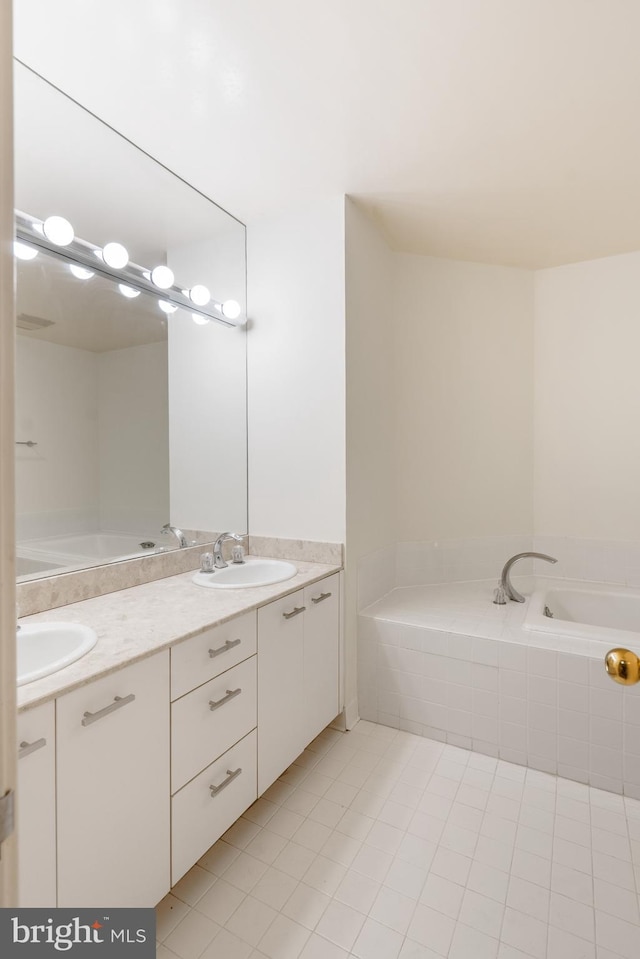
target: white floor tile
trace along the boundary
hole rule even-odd
[[[257,948],[259,942],[278,914],[275,910],[251,896],[247,896],[225,925],[227,929],[241,939]]]
[[[448,955],[450,959],[496,959],[498,953],[499,941],[474,928],[458,923]]]
[[[178,883],[172,890],[172,895],[191,906],[196,904],[213,884],[216,880],[214,875],[197,864],[178,882]]]
[[[403,936],[371,919],[367,919],[352,949],[353,954],[360,959],[397,959],[403,942]]]
[[[314,933],[312,933],[301,953],[300,959],[348,959],[348,953],[343,949]]]
[[[447,956],[455,930],[456,924],[454,920],[422,904],[418,904],[407,933],[408,937],[433,950],[443,956]]]
[[[353,870],[348,870],[334,894],[335,899],[348,905],[367,916],[381,887],[381,883]]]
[[[158,959],[480,959],[637,959],[640,955],[640,802],[391,728],[360,722],[350,734],[328,729],[199,861],[157,907]]]
[[[156,908],[156,937],[158,941],[163,942],[170,933],[189,912],[189,906],[187,904],[170,893],[160,902]]]
[[[285,916],[278,915],[262,938],[259,943],[259,950],[271,959],[297,959],[309,937],[310,933],[308,929]]]
[[[317,934],[324,937],[345,950],[350,951],[358,936],[364,924],[366,916],[346,904],[333,900],[329,904],[318,923],[316,930]]]
[[[421,903],[453,919],[457,919],[465,892],[464,887],[434,874],[429,874],[420,897]]]
[[[284,905],[290,897],[298,884],[297,880],[280,870],[270,867],[261,878],[253,889],[252,894],[255,898],[277,910],[281,910]]]
[[[330,897],[301,882],[296,888],[282,910],[283,914],[311,930],[315,929],[321,917],[331,901]]]
[[[460,922],[490,937],[499,938],[505,906],[495,900],[473,891],[466,890],[458,917]]]
[[[379,892],[370,911],[370,917],[404,935],[406,932],[416,907],[416,900],[403,895],[384,885]]]
[[[248,959],[252,952],[252,946],[231,933],[225,929],[221,929],[202,955],[201,959]]]
[[[242,890],[220,878],[214,884],[196,904],[196,909],[215,922],[224,925],[245,898],[245,894]]]
[[[181,921],[166,938],[164,944],[178,956],[182,959],[198,959],[214,937],[220,930],[220,926],[204,915],[195,910],[191,910]]]

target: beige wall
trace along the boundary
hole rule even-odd
[[[332,542],[345,541],[345,392],[344,197],[340,196],[325,198],[302,209],[249,224],[247,229],[249,334],[248,343],[249,530],[254,535]]]
[[[533,275],[530,271],[397,253],[394,257],[394,291],[396,435],[395,459],[398,541],[532,533],[533,471]]]
[[[393,256],[374,226],[353,202],[347,198],[345,212],[346,350],[346,425],[347,447],[346,472],[347,513],[345,658],[345,700],[348,706],[356,697],[356,657],[357,563],[367,554],[396,542],[396,517],[394,435],[394,384],[393,347],[394,327],[390,308]]]
[[[537,533],[596,539],[640,540],[640,511],[638,501],[640,486],[640,390],[638,371],[640,352],[640,252],[536,272],[535,279],[536,326],[535,349],[536,386],[535,393],[535,528]]]

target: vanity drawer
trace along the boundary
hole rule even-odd
[[[257,719],[257,676],[256,657],[253,656],[171,704],[172,775],[171,793],[174,793],[209,764],[256,727]]]
[[[171,648],[171,699],[175,700],[252,655],[256,653],[256,629],[257,619],[255,610],[201,633]]]
[[[253,731],[172,797],[172,886],[176,883],[187,871],[257,798],[257,733]]]

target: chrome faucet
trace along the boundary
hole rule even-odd
[[[162,527],[161,532],[164,533],[170,533],[174,535],[178,541],[180,548],[185,548],[189,545],[186,537],[182,530],[167,523]]]
[[[493,603],[501,605],[506,604],[508,599],[521,603],[525,602],[525,597],[520,594],[513,586],[510,581],[510,570],[514,563],[520,559],[529,557],[541,559],[553,564],[557,563],[557,559],[545,554],[534,552],[522,552],[511,557],[504,566],[501,575],[498,587],[495,589]]]
[[[224,559],[222,555],[222,545],[229,540],[234,540],[239,542],[243,542],[243,536],[236,533],[227,532],[221,534],[215,542],[213,549],[213,563],[215,568],[219,569],[227,567],[228,563]]]

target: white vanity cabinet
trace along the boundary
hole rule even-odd
[[[258,793],[264,792],[318,734],[335,718],[339,711],[339,575],[335,574],[258,610]]]
[[[176,883],[184,874],[257,798],[257,761],[256,730],[257,714],[256,612],[252,611],[226,623],[208,630],[171,648],[171,750],[172,884]]]
[[[49,907],[56,905],[56,830],[55,707],[52,701],[19,714],[17,719],[18,747],[17,824],[19,838],[18,849],[18,903],[22,908]]]
[[[163,651],[66,694],[56,701],[58,793],[58,905],[62,907],[117,906],[151,906],[161,900],[170,887],[169,836],[170,821],[169,768],[169,651]]]

